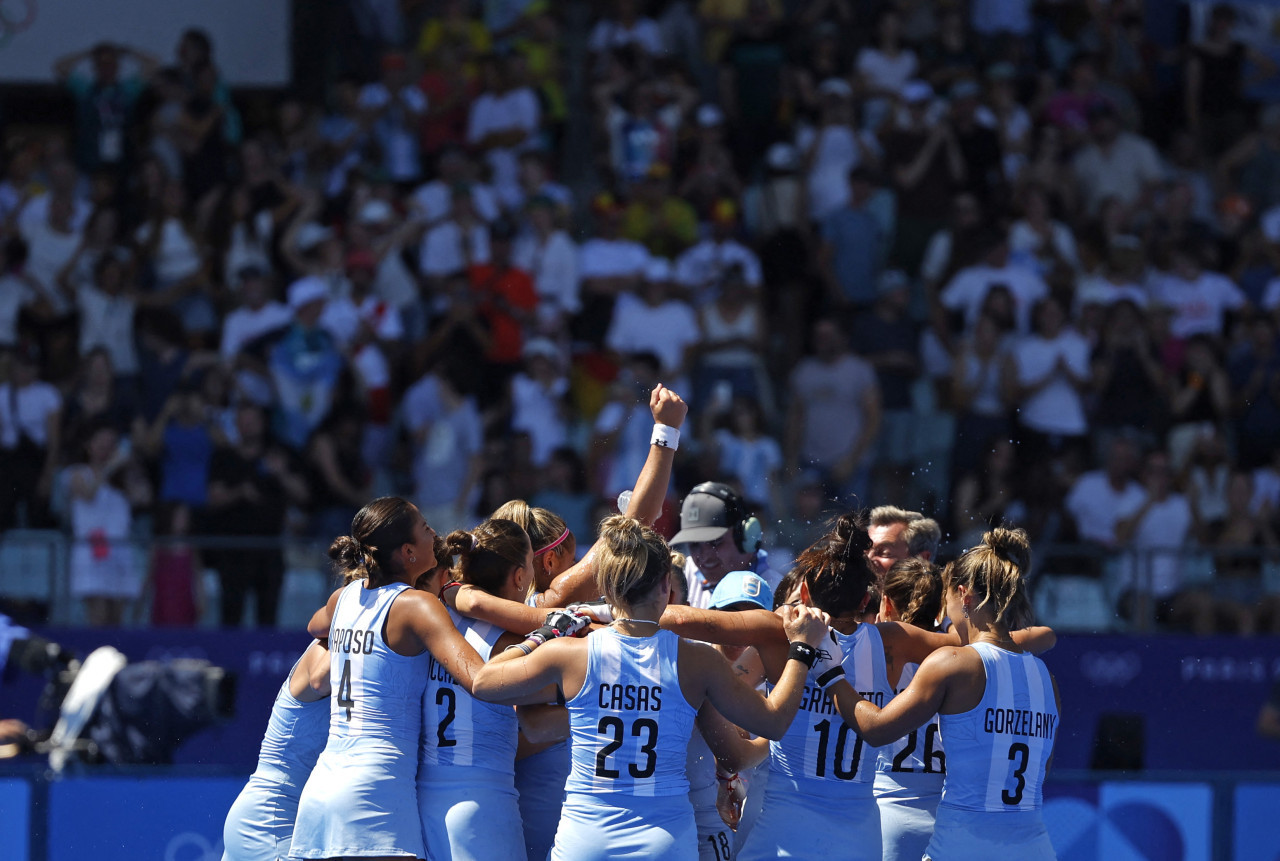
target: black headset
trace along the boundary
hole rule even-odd
[[[720,500],[725,504],[727,516],[730,522],[730,529],[736,549],[741,553],[753,553],[759,550],[763,542],[763,528],[760,521],[746,511],[743,499],[727,485],[717,482],[704,482],[692,488],[688,494],[702,494],[712,496]]]

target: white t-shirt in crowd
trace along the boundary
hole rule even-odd
[[[58,287],[57,276],[74,254],[81,241],[81,234],[77,231],[66,233],[53,230],[46,222],[35,222],[22,228],[22,235],[28,246],[28,255],[24,270],[36,283],[56,314],[61,315],[71,310],[67,297]]]
[[[655,307],[630,294],[623,294],[618,297],[605,341],[608,347],[621,353],[653,352],[661,359],[663,373],[668,374],[678,370],[683,363],[685,349],[701,340],[701,333],[696,314],[690,304],[674,299],[670,299]]]
[[[166,287],[195,274],[202,265],[200,248],[187,232],[183,224],[177,218],[169,218],[162,223],[160,240],[156,247],[153,259],[154,270],[159,286]],[[153,225],[149,222],[137,228],[136,237],[139,244],[144,245],[150,241]]]
[[[846,204],[850,196],[848,177],[850,171],[862,162],[860,142],[877,154],[881,148],[871,132],[860,132],[847,125],[829,125],[817,128],[805,127],[796,135],[796,147],[803,153],[814,147],[812,164],[806,179],[809,201],[809,215],[812,220],[820,221]]]
[[[865,47],[858,52],[855,61],[856,71],[871,88],[900,94],[905,84],[914,77],[919,65],[915,52],[909,49],[900,49],[896,56],[891,56],[873,47]]]
[[[1158,302],[1172,310],[1174,316],[1170,322],[1170,334],[1183,339],[1196,334],[1205,334],[1217,337],[1224,334],[1225,311],[1241,309],[1247,302],[1246,296],[1232,280],[1218,273],[1203,272],[1195,279],[1190,281],[1173,275],[1167,275],[1158,279],[1155,285],[1155,296]]]
[[[530,460],[536,467],[546,465],[555,449],[566,444],[568,440],[568,430],[560,403],[570,386],[567,377],[557,377],[548,387],[521,372],[512,376],[511,383],[512,415],[511,425],[513,430],[529,434],[531,444]]]
[[[1128,544],[1135,550],[1148,551],[1127,559],[1121,575],[1122,584],[1126,587],[1140,587],[1149,582],[1151,594],[1158,598],[1164,598],[1177,592],[1181,583],[1179,553],[1151,552],[1162,550],[1175,550],[1184,544],[1190,532],[1192,515],[1189,503],[1183,494],[1172,493],[1163,501],[1153,503],[1139,522]],[[1126,493],[1116,513],[1118,521],[1129,519],[1146,503],[1146,494],[1137,495]]]
[[[563,230],[555,230],[543,244],[534,234],[525,234],[518,238],[513,248],[513,264],[531,275],[539,300],[538,315],[546,321],[561,313],[572,313],[579,310],[579,251],[572,239]]]
[[[510,206],[518,205],[521,195],[518,182],[518,154],[532,146],[539,126],[541,109],[537,97],[529,87],[522,87],[503,93],[484,93],[472,103],[468,121],[467,142],[474,145],[490,133],[520,130],[529,134],[522,143],[514,147],[494,147],[485,152],[485,158],[491,170],[491,179],[499,200]]]
[[[48,224],[48,216],[51,199],[49,192],[44,192],[29,199],[23,207],[18,217],[18,227],[20,232],[24,234],[31,224]],[[83,197],[75,196],[72,202],[72,211],[70,219],[71,230],[78,232],[82,231],[93,211],[93,205]]]
[[[133,375],[139,371],[134,335],[135,299],[126,295],[112,296],[92,285],[84,284],[77,289],[77,305],[80,313],[79,336],[79,349],[81,357],[97,347],[103,347],[111,358],[114,372],[120,375]]]
[[[1082,397],[1062,372],[1053,370],[1054,378],[1048,385],[1026,398],[1019,407],[1019,421],[1027,427],[1045,434],[1084,435],[1088,429]],[[1032,335],[1021,340],[1012,348],[1018,382],[1026,386],[1040,381],[1053,369],[1061,357],[1076,376],[1086,378],[1090,376],[1090,346],[1088,340],[1073,330],[1064,328],[1054,340]]]
[[[332,335],[339,348],[345,349],[353,342],[359,333],[361,324],[368,325],[378,341],[395,341],[404,337],[404,331],[399,311],[396,307],[377,297],[367,295],[358,306],[350,299],[342,298],[329,300],[320,318],[319,325]]]
[[[14,392],[11,383],[0,384],[0,445],[9,450],[17,446],[19,429],[30,440],[43,446],[48,441],[47,424],[49,416],[62,408],[62,397],[56,387],[43,381],[37,381]]]
[[[1075,156],[1072,162],[1072,169],[1083,191],[1088,212],[1095,215],[1104,199],[1115,196],[1124,205],[1135,204],[1147,187],[1162,180],[1164,174],[1160,158],[1152,144],[1144,138],[1122,131],[1106,151],[1094,143],[1087,144]]]
[[[1117,283],[1104,276],[1096,275],[1082,278],[1078,283],[1075,300],[1077,313],[1081,307],[1090,304],[1109,306],[1123,300],[1128,300],[1140,308],[1146,308],[1149,303],[1149,294],[1142,284],[1130,282]]]
[[[418,209],[429,224],[442,220],[452,214],[452,187],[442,179],[435,179],[419,187],[412,195],[412,204]],[[484,183],[469,183],[472,203],[476,215],[488,222],[496,220],[501,213],[496,194],[492,187]]]
[[[634,241],[623,239],[607,239],[598,237],[587,240],[580,248],[579,261],[579,274],[581,279],[604,278],[623,276],[642,276],[649,265],[650,255],[644,246]]]
[[[255,310],[246,306],[239,307],[227,314],[223,324],[220,354],[224,360],[231,360],[244,346],[267,333],[284,327],[292,321],[293,315],[287,306],[279,302],[272,301]]]
[[[1119,490],[1113,488],[1104,470],[1095,470],[1082,474],[1074,484],[1065,501],[1065,506],[1076,522],[1078,535],[1082,539],[1110,546],[1116,543],[1115,528],[1118,522],[1136,511],[1145,500],[1146,493],[1137,482],[1128,479]]]
[[[468,264],[462,243],[467,242],[471,253],[470,264],[481,264],[489,262],[490,253],[488,227],[482,223],[474,224],[465,236],[460,225],[454,221],[446,221],[429,230],[422,240],[420,254],[420,268],[423,274],[429,276],[447,276],[464,270]]]
[[[1049,294],[1047,285],[1039,275],[1026,267],[1010,264],[998,268],[982,264],[961,269],[941,291],[940,300],[943,306],[950,310],[964,312],[966,330],[972,330],[978,319],[986,296],[993,287],[1001,285],[1008,287],[1013,300],[1017,329],[1020,334],[1030,333],[1031,313],[1035,303]]]
[[[676,259],[674,276],[677,283],[699,291],[717,287],[720,279],[730,267],[737,265],[741,267],[745,281],[749,286],[756,287],[762,283],[762,269],[758,258],[752,250],[733,239],[727,239],[719,242],[708,237],[684,252]],[[703,296],[704,300],[711,296]]]
[[[1024,220],[1018,220],[1009,229],[1009,243],[1011,254],[1033,256],[1039,254],[1044,241],[1042,236],[1037,232]],[[1073,268],[1078,268],[1080,264],[1078,257],[1075,239],[1070,229],[1062,222],[1052,221],[1050,227],[1049,242],[1066,263]]]
[[[400,246],[389,250],[378,263],[373,285],[373,292],[384,301],[399,309],[403,309],[414,305],[419,297],[418,283],[404,262]]]

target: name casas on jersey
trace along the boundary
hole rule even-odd
[[[643,685],[608,683],[600,683],[598,690],[598,708],[613,711],[650,711],[657,712],[661,710],[662,685]]]
[[[983,729],[987,733],[1012,735],[1053,740],[1058,718],[1056,714],[1025,709],[1005,708],[987,708],[984,717]]]

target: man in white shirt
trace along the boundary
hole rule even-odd
[[[632,292],[638,288],[649,263],[650,255],[643,245],[620,237],[621,208],[612,194],[604,193],[593,199],[592,210],[596,220],[597,235],[583,243],[580,249],[579,262],[581,312],[575,318],[573,332],[575,339],[599,346],[608,327],[617,297],[626,292]]]
[[[950,311],[963,313],[965,330],[971,333],[980,315],[988,293],[996,286],[1007,288],[1013,303],[1014,324],[1020,334],[1029,334],[1032,309],[1038,301],[1048,295],[1048,286],[1034,270],[1009,262],[1009,243],[1003,232],[994,231],[986,237],[987,250],[981,263],[960,270],[942,290],[939,299],[944,308]]]
[[[1225,333],[1226,313],[1243,310],[1248,304],[1247,298],[1241,289],[1227,276],[1214,272],[1205,272],[1201,266],[1200,249],[1176,245],[1171,250],[1171,271],[1156,282],[1154,293],[1158,302],[1171,310],[1170,335],[1184,339],[1200,333],[1216,338],[1222,337]]]
[[[470,146],[483,153],[492,173],[492,182],[500,200],[506,207],[517,207],[521,200],[518,172],[518,154],[533,145],[541,121],[540,108],[536,95],[524,82],[524,57],[512,54],[501,67],[496,59],[487,60],[482,67],[486,91],[472,103],[468,120],[467,141]]]
[[[502,213],[493,187],[479,180],[476,163],[458,146],[450,146],[443,150],[438,157],[435,178],[416,189],[411,198],[411,205],[426,222],[428,227],[432,227],[446,219],[452,214],[452,201],[454,188],[466,183],[470,188],[472,205],[476,214],[486,222],[493,222]]]
[[[1147,455],[1142,470],[1143,493],[1141,498],[1130,494],[1123,500],[1117,512],[1120,518],[1115,527],[1116,539],[1136,552],[1125,557],[1121,573],[1121,584],[1125,589],[1117,608],[1123,617],[1134,621],[1140,609],[1138,603],[1144,596],[1155,604],[1146,610],[1162,623],[1198,619],[1212,618],[1214,601],[1205,594],[1181,589],[1180,550],[1188,539],[1193,521],[1190,506],[1185,496],[1174,491],[1172,467],[1167,453],[1157,451]]]
[[[745,283],[752,288],[759,287],[762,282],[762,272],[759,259],[753,251],[737,241],[734,237],[737,225],[737,207],[730,201],[719,201],[713,212],[711,235],[682,253],[676,261],[675,280],[683,287],[689,290],[696,305],[703,306],[715,298],[714,293],[728,269],[737,265],[741,270]]]
[[[1086,211],[1092,216],[1097,213],[1104,199],[1114,197],[1127,208],[1150,203],[1156,187],[1164,175],[1163,165],[1153,145],[1146,139],[1121,129],[1115,110],[1109,103],[1103,102],[1089,108],[1091,141],[1077,152],[1072,161],[1072,171],[1081,188]]]
[[[234,364],[242,348],[263,335],[287,326],[292,321],[292,314],[288,307],[273,298],[271,278],[266,271],[256,266],[246,266],[236,274],[241,305],[228,313],[223,323],[220,350],[220,355],[224,363]]]
[[[688,303],[671,297],[668,289],[671,276],[671,265],[665,258],[654,258],[650,263],[638,295],[624,294],[619,297],[605,341],[608,348],[619,353],[653,352],[661,360],[664,379],[672,380],[672,387],[678,391],[685,388],[678,380],[688,372],[691,347],[700,341],[701,333],[696,314]]]
[[[1076,480],[1066,498],[1064,506],[1074,521],[1079,540],[1109,549],[1116,548],[1118,541],[1117,526],[1123,518],[1131,516],[1142,504],[1146,495],[1133,476],[1138,464],[1138,453],[1136,445],[1125,437],[1113,439],[1103,469],[1086,472]]]
[[[475,212],[469,185],[461,184],[452,190],[452,215],[426,232],[421,243],[419,268],[424,276],[434,279],[442,279],[466,269],[470,266],[489,262],[490,255],[488,226]]]

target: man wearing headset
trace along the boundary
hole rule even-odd
[[[752,571],[765,580],[771,589],[776,587],[783,574],[769,568],[768,553],[761,548],[763,535],[760,521],[749,513],[742,498],[728,485],[716,482],[705,482],[693,487],[681,505],[681,529],[669,542],[674,548],[685,544],[688,557],[685,573],[688,584],[688,606],[706,609],[710,607],[712,590],[727,574],[734,571]]]

